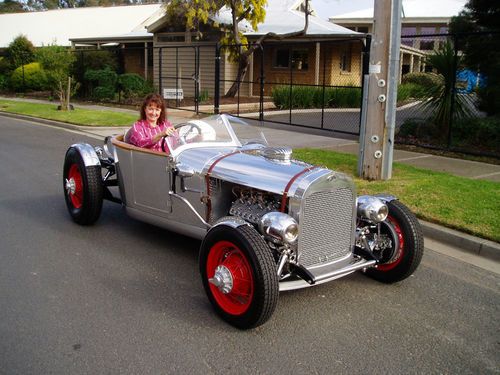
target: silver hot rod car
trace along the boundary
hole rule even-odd
[[[71,146],[65,156],[63,181],[66,204],[72,218],[77,224],[88,225],[94,223],[100,215],[103,199],[120,203],[131,217],[202,240],[199,256],[199,267],[205,291],[216,312],[226,321],[239,328],[256,327],[270,319],[277,304],[279,292],[318,285],[350,274],[359,270],[382,282],[391,283],[405,279],[413,273],[419,264],[423,253],[423,236],[419,223],[411,211],[391,195],[357,196],[352,180],[344,174],[293,159],[291,149],[284,147],[269,147],[262,133],[256,128],[225,114],[202,120],[194,120],[176,125],[177,134],[163,139],[163,146],[168,152],[158,152],[136,147],[126,142],[127,136],[106,137],[103,148],[80,142]]]

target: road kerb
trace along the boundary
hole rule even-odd
[[[464,251],[470,252],[490,259],[495,261],[500,262],[500,244],[495,242],[480,238],[432,223],[420,220],[423,230],[425,236],[458,248]]]

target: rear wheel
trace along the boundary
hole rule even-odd
[[[67,151],[64,164],[63,175],[63,184],[65,195],[65,199],[68,210],[73,220],[79,224],[84,225],[91,225],[99,218],[102,206],[103,196],[103,189],[101,177],[101,170],[100,166],[85,166],[83,159],[78,150],[72,147]]]
[[[378,253],[380,261],[378,267],[367,270],[367,274],[371,277],[377,280],[388,283],[392,283],[400,281],[410,276],[417,268],[422,258],[424,246],[422,230],[420,224],[415,216],[405,205],[400,202],[395,200],[388,203],[389,213],[388,217],[385,221],[381,223],[381,235],[388,239],[390,245]]]
[[[256,327],[266,322],[272,315],[277,304],[279,289],[275,263],[270,250],[266,243],[252,227],[245,225],[235,228],[224,225],[218,225],[208,233],[202,244],[200,252],[200,270],[205,291],[216,312],[227,322],[241,329],[247,329]]]

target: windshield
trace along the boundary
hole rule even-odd
[[[265,137],[256,126],[252,126],[238,118],[227,115],[218,115],[199,120],[191,120],[188,122],[175,125],[178,134],[166,138],[169,149],[174,156],[179,153],[188,148],[208,147],[212,146],[235,147],[240,147],[249,144],[267,144]]]

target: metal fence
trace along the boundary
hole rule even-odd
[[[250,57],[245,75],[238,79],[238,66],[231,57],[234,50],[241,46],[213,44],[189,46],[164,46],[155,48],[154,56],[156,70],[154,81],[159,90],[167,99],[169,107],[201,113],[215,113],[226,112],[246,119],[263,121],[357,135],[359,131],[361,96],[362,57],[364,49],[363,40],[349,40],[266,43],[259,46]],[[228,95],[228,91],[235,85],[236,89],[234,95]],[[242,48],[253,48],[250,44]]]
[[[220,73],[222,69],[218,66],[219,74],[218,87],[215,104],[215,111],[225,111],[231,110],[234,114],[243,118],[300,127],[319,129],[326,131],[358,135],[359,131],[362,84],[362,59],[364,48],[363,40],[344,40],[266,43],[258,47],[251,57],[249,67],[243,79],[238,80],[234,73],[225,71],[224,76]],[[219,65],[228,66],[223,57],[231,55],[231,50],[239,46],[218,46]],[[234,85],[239,87],[233,102],[233,107],[229,106],[230,100],[225,93]]]
[[[426,148],[484,156],[500,157],[499,129],[495,131],[487,118],[487,114],[480,110],[478,93],[487,81],[479,72],[467,68],[464,64],[464,54],[459,47],[464,45],[464,39],[472,35],[428,34],[426,35],[403,35],[401,42],[401,80],[398,91],[398,105],[396,113],[396,144],[413,145]],[[498,128],[498,119],[495,124]]]

